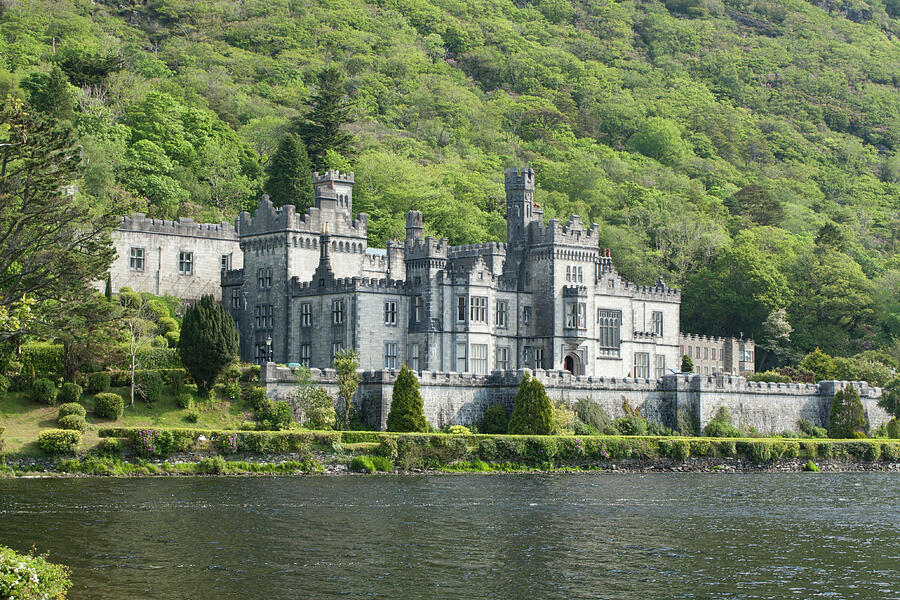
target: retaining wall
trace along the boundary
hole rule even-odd
[[[831,403],[836,391],[846,385],[853,385],[858,391],[871,428],[876,428],[891,417],[876,404],[882,389],[870,387],[864,382],[823,381],[816,384],[792,384],[748,382],[741,376],[668,375],[659,380],[574,376],[568,372],[536,370],[533,374],[543,383],[551,400],[562,400],[571,404],[582,398],[589,398],[599,403],[612,418],[624,416],[626,402],[648,419],[675,428],[679,409],[704,427],[722,407],[729,409],[735,425],[753,427],[764,433],[777,433],[787,429],[796,431],[798,419],[806,419],[816,426],[827,427]],[[525,370],[499,371],[486,375],[423,371],[417,374],[427,419],[437,427],[452,423],[466,425],[481,422],[484,411],[495,402],[503,403],[511,412],[518,387]],[[392,398],[392,387],[398,372],[393,370],[361,371],[361,382],[352,403],[368,424],[384,429]],[[261,380],[270,399],[290,400],[296,388],[296,379],[289,368],[270,363],[262,367]],[[311,369],[313,379],[337,399],[336,372],[331,369]]]

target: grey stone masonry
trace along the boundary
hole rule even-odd
[[[113,294],[125,286],[139,292],[150,292],[158,295],[169,294],[185,300],[195,300],[206,294],[212,294],[217,300],[221,299],[221,275],[224,270],[241,268],[243,259],[235,226],[228,223],[206,224],[197,223],[186,217],[175,221],[152,219],[140,213],[122,218],[112,235],[117,255],[110,269],[110,280]],[[97,282],[96,287],[101,290],[105,282]]]
[[[415,371],[437,371],[486,376],[494,372],[528,368],[564,370],[577,375],[657,379],[679,365],[680,292],[660,280],[653,286],[639,286],[623,279],[614,268],[610,251],[598,247],[599,225],[585,226],[578,216],[543,223],[543,210],[534,200],[535,176],[531,168],[506,170],[507,241],[451,247],[447,240],[426,236],[423,215],[416,210],[407,212],[405,240],[389,242],[384,249],[368,248],[367,215],[352,216],[353,175],[331,171],[314,177],[316,204],[300,216],[291,204],[277,208],[264,196],[253,215],[242,213],[236,227],[244,256],[243,269],[226,273],[222,278],[223,300],[240,326],[242,359],[256,362],[303,363],[315,368],[328,368],[337,349],[354,348],[359,354],[361,367],[367,370],[396,369],[405,363]]]
[[[590,399],[600,404],[612,418],[624,416],[624,400],[648,419],[675,428],[679,411],[684,411],[704,428],[722,407],[729,409],[735,425],[755,428],[762,433],[780,433],[785,430],[797,431],[799,419],[805,419],[815,426],[827,427],[830,409],[835,392],[847,385],[853,385],[859,393],[871,429],[875,429],[891,417],[876,404],[882,389],[870,387],[863,382],[822,381],[817,384],[781,384],[748,382],[740,376],[707,377],[698,375],[668,375],[659,380],[607,377],[575,376],[566,371],[537,371],[533,373],[544,385],[551,399],[572,404],[582,398]],[[525,370],[495,372],[485,375],[422,371],[418,376],[426,417],[435,427],[450,424],[470,425],[481,422],[485,409],[498,402],[511,411],[517,389]],[[370,425],[384,429],[391,404],[393,386],[397,376],[397,370],[366,370],[360,372],[361,382],[353,401],[355,407]],[[296,378],[290,368],[268,363],[263,366],[260,379],[271,399],[290,400],[296,389]],[[313,380],[337,397],[336,373],[331,369],[311,369]]]
[[[682,356],[686,355],[690,357],[694,365],[694,372],[701,375],[715,375],[719,374],[742,375],[747,375],[755,372],[755,344],[753,340],[733,337],[719,337],[681,333],[679,340],[679,351]]]

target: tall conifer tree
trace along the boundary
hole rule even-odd
[[[352,156],[354,138],[344,130],[344,126],[351,121],[345,91],[346,83],[340,70],[332,65],[320,72],[317,77],[317,89],[311,100],[311,109],[304,122],[299,125],[298,130],[306,145],[312,163],[315,169],[324,169],[325,152],[332,150],[345,157]]]
[[[419,390],[419,384],[415,375],[409,367],[403,365],[393,386],[392,402],[387,420],[387,430],[394,432],[425,432],[427,428],[423,400]]]
[[[211,295],[204,295],[197,304],[187,309],[183,320],[178,349],[182,362],[198,386],[198,392],[202,395],[207,395],[223,369],[238,357],[239,345],[238,335],[233,318],[227,313],[221,305],[216,304]]]
[[[509,434],[542,435],[549,435],[553,428],[553,409],[544,387],[538,379],[529,376],[527,372],[523,377],[515,399],[515,406],[509,422]]]
[[[312,168],[305,145],[300,136],[294,133],[289,133],[283,137],[266,170],[267,178],[264,188],[275,206],[282,206],[286,204],[292,204],[296,206],[298,212],[302,213],[313,203]]]

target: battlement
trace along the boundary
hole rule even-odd
[[[680,343],[713,344],[719,344],[723,345],[732,341],[752,343],[754,342],[751,340],[746,340],[742,338],[734,338],[728,337],[710,336],[699,334],[686,333],[682,332],[679,337]]]
[[[123,216],[115,229],[122,231],[137,232],[189,237],[237,241],[238,237],[235,226],[226,222],[216,223],[197,223],[191,218],[182,217],[177,220],[154,219],[148,218],[142,213],[134,213],[129,216]]]
[[[496,242],[483,243],[449,247],[449,259],[458,258],[480,256],[486,254],[505,254],[507,247],[506,243]]]
[[[322,206],[312,206],[302,215],[298,215],[294,205],[288,204],[276,208],[266,194],[261,197],[253,216],[248,212],[241,212],[236,222],[237,231],[240,237],[257,236],[286,231],[318,235],[326,231],[332,235],[359,238],[366,238],[368,214],[360,213],[357,219],[351,219],[346,206],[339,206],[333,193],[330,200],[336,200]]]
[[[505,188],[508,190],[534,190],[535,184],[535,175],[533,169],[529,168],[509,168],[505,170]]]
[[[313,184],[316,186],[331,182],[354,183],[354,178],[355,176],[353,172],[346,173],[342,173],[337,170],[328,170],[323,173],[315,172],[313,174]]]
[[[410,238],[406,240],[405,247],[405,257],[406,261],[435,258],[444,259],[448,258],[450,247],[447,238],[441,238],[437,240],[429,235],[423,238]]]
[[[346,293],[358,291],[367,291],[400,292],[405,288],[406,282],[402,280],[383,278],[353,277],[327,279],[322,282],[315,281],[306,281],[300,282],[297,278],[293,278],[293,294],[302,296],[335,293]]]
[[[625,291],[630,294],[635,298],[651,300],[661,300],[675,302],[680,302],[681,296],[681,290],[676,288],[671,288],[665,285],[660,277],[656,285],[648,286],[638,285],[631,282],[625,281],[623,286]]]
[[[242,285],[244,280],[244,269],[234,269],[232,270],[224,271],[221,275],[221,282],[223,286],[229,286]]]
[[[581,246],[597,250],[599,235],[599,224],[594,223],[586,230],[579,216],[573,214],[564,226],[558,219],[551,219],[546,224],[538,223],[533,224],[534,230],[534,243],[538,245],[548,245],[552,244]]]

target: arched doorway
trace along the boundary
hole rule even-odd
[[[564,369],[568,371],[574,375],[584,375],[583,366],[581,362],[580,357],[576,354],[567,354],[564,359]]]

